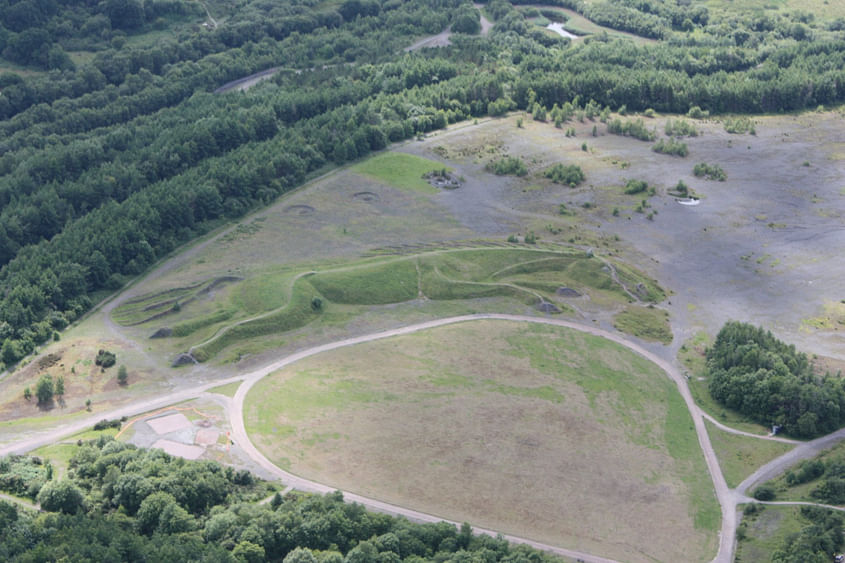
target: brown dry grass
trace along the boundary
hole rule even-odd
[[[257,445],[276,462],[317,481],[445,517],[625,560],[656,560],[704,559],[709,555],[707,534],[694,527],[692,506],[676,463],[662,442],[667,393],[675,392],[658,368],[635,360],[627,351],[602,345],[573,331],[527,328],[515,323],[477,322],[337,351],[304,362],[262,381],[251,393],[246,410],[247,424]],[[595,346],[600,346],[603,367],[620,381],[598,379],[593,372]],[[649,390],[650,403],[626,386]]]

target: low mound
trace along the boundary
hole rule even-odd
[[[499,321],[479,321],[454,325],[329,352],[298,363],[259,382],[246,397],[245,422],[254,442],[276,464],[310,479],[444,517],[618,559],[634,561],[707,560],[714,554],[719,511],[690,417],[674,385],[658,367],[613,342],[564,328]]]

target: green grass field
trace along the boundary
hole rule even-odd
[[[794,506],[768,506],[751,516],[744,516],[740,525],[744,532],[745,538],[737,542],[735,561],[740,562],[772,561],[774,553],[783,543],[789,535],[797,533],[809,523],[800,513],[800,507]]]
[[[790,451],[794,446],[779,442],[759,439],[728,433],[705,421],[711,443],[718,458],[725,479],[729,487],[735,487],[758,468],[772,460]]]
[[[671,344],[673,337],[670,325],[668,312],[660,309],[636,306],[630,306],[614,316],[614,327],[618,330],[645,340],[660,342],[664,344]]]
[[[639,288],[647,299],[663,299],[664,293],[654,281],[630,268],[613,264],[620,281],[615,280],[607,263],[580,250],[508,247],[482,248],[469,247],[435,250],[398,257],[369,258],[338,265],[334,262],[297,268],[270,269],[242,281],[233,277],[207,280],[135,298],[116,309],[113,316],[120,324],[143,327],[149,332],[163,325],[171,327],[171,340],[177,345],[191,347],[193,356],[201,362],[209,361],[226,348],[234,347],[254,349],[258,338],[282,335],[323,317],[322,313],[338,306],[349,306],[338,315],[329,315],[325,322],[342,322],[372,306],[408,302],[416,299],[456,301],[496,297],[513,299],[522,304],[532,306],[542,301],[552,302],[562,311],[571,313],[573,309],[556,296],[560,287],[574,288],[598,301],[624,306],[631,298],[626,287]],[[643,308],[644,313],[623,313],[619,324],[625,331],[640,335],[660,334],[666,319],[662,315]],[[210,290],[225,285],[227,289],[218,297]],[[227,354],[227,358],[239,358],[246,350]],[[312,304],[316,297],[322,305],[318,311]]]
[[[703,560],[713,556],[720,514],[690,417],[673,383],[655,365],[611,342],[575,331],[549,326],[479,320],[330,352],[301,362],[259,382],[248,394],[244,418],[253,441],[271,460],[293,472],[335,486],[443,516],[623,559],[631,554],[658,560]]]
[[[409,154],[394,152],[387,152],[368,159],[352,167],[350,171],[370,177],[394,187],[405,190],[410,190],[428,194],[437,193],[438,189],[429,184],[426,180],[422,179],[423,175],[434,170],[446,169],[451,171],[451,168],[437,162]]]

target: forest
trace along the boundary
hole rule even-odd
[[[4,70],[0,80],[0,361],[12,366],[89,310],[94,303],[185,243],[262,205],[330,168],[456,122],[521,109],[542,117],[548,109],[556,120],[608,118],[610,112],[636,111],[738,113],[794,111],[845,101],[845,21],[821,22],[804,13],[747,14],[713,13],[700,4],[655,0],[605,2],[553,1],[608,27],[658,40],[637,44],[599,34],[575,42],[546,34],[527,20],[522,9],[502,0],[491,0],[485,10],[496,22],[488,36],[478,36],[477,12],[463,0],[245,1],[219,25],[199,25],[205,11],[196,3],[167,0],[119,0],[72,2],[65,0],[3,0],[0,4],[0,52],[4,60],[26,71]],[[224,83],[270,67],[280,69],[271,80],[247,93],[213,94]],[[441,31],[450,25],[465,32],[453,34],[450,47],[404,52],[413,39]],[[151,43],[140,39],[163,32],[174,22],[193,22]]]
[[[267,505],[255,502],[268,494],[267,484],[255,479],[250,473],[226,468],[215,462],[191,461],[172,457],[160,450],[145,450],[104,437],[76,445],[65,477],[53,479],[52,467],[39,458],[21,455],[0,459],[0,488],[18,494],[22,488],[41,503],[41,514],[0,500],[0,558],[8,562],[67,561],[206,561],[312,563],[337,563],[450,561],[500,563],[548,563],[558,559],[525,546],[511,546],[505,539],[474,535],[466,523],[459,529],[449,523],[415,524],[404,519],[368,512],[361,505],[345,503],[339,491],[323,496],[294,493],[274,495]]]
[[[770,331],[746,323],[728,322],[719,332],[713,345],[706,353],[710,393],[717,402],[740,413],[765,426],[780,425],[785,433],[802,438],[810,438],[829,433],[845,425],[845,386],[842,379],[831,374],[819,375],[815,373],[807,356],[774,337]]]

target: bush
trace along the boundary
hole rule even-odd
[[[770,501],[774,499],[776,495],[774,488],[770,485],[765,484],[760,486],[753,492],[753,496],[756,500],[765,501]]]
[[[102,349],[98,351],[98,354],[95,360],[95,364],[103,368],[108,368],[113,366],[116,362],[116,355],[113,353]]]
[[[666,123],[665,128],[665,132],[667,136],[684,137],[684,136],[695,137],[699,134],[698,133],[694,125],[682,119],[676,120],[669,119]]]
[[[111,420],[104,419],[94,424],[93,429],[95,431],[101,431],[110,428],[120,429],[122,424],[119,419],[115,419]]]
[[[555,183],[567,185],[574,187],[585,180],[585,176],[581,168],[576,165],[564,165],[559,163],[551,167],[545,171],[544,175]]]
[[[618,118],[611,121],[607,125],[607,131],[612,134],[626,136],[630,136],[643,141],[653,141],[656,137],[654,130],[649,130],[645,125],[642,119],[638,119],[634,121],[623,121]]]
[[[712,165],[705,163],[699,163],[694,166],[693,173],[696,177],[704,177],[708,179],[722,181],[726,180],[727,176],[723,169],[718,165]]]
[[[43,374],[39,379],[36,388],[36,395],[39,405],[44,405],[48,403],[52,400],[55,391],[53,379],[49,374]]]
[[[676,156],[685,157],[688,155],[688,148],[686,144],[672,139],[667,140],[661,139],[651,148],[655,152]]]
[[[629,180],[626,184],[625,188],[624,193],[628,195],[633,195],[638,194],[644,192],[648,189],[648,183],[643,180]]]
[[[693,106],[688,110],[687,116],[691,118],[700,119],[705,118],[709,116],[709,111],[703,110],[698,106]]]
[[[489,163],[484,167],[487,171],[492,172],[497,175],[506,175],[525,176],[528,172],[527,168],[519,158],[507,156],[495,161]]]
[[[748,117],[742,117],[731,120],[727,118],[724,123],[725,131],[731,134],[740,134],[749,133],[756,136],[756,131],[751,121]]]

